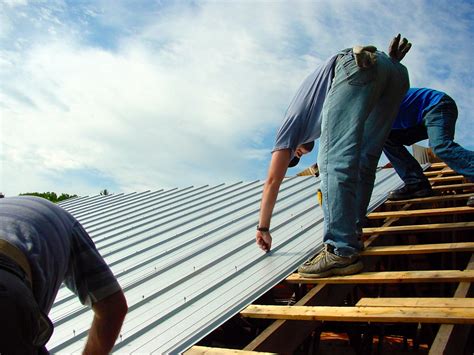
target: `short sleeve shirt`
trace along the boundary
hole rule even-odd
[[[28,259],[32,272],[34,296],[42,310],[47,314],[51,308],[59,288],[62,282],[77,295],[82,303],[90,305],[120,290],[121,288],[112,272],[99,253],[89,235],[75,218],[60,207],[42,198],[26,196],[4,198],[0,199],[0,238],[14,245],[22,251]]]
[[[338,53],[317,67],[303,82],[289,106],[282,124],[277,133],[274,146],[272,152],[284,149],[290,149],[293,157],[294,152],[299,145],[313,141],[319,138],[321,134],[321,114],[324,102],[331,86],[336,61]]]
[[[410,88],[407,92],[403,100],[396,118],[392,127],[392,129],[407,129],[422,124],[423,118],[427,112],[441,100],[445,93],[427,88]]]

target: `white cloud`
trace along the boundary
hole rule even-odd
[[[2,174],[1,189],[9,195],[32,190],[59,190],[71,193],[90,194],[108,186],[96,186],[94,181],[71,185],[55,178],[68,171],[97,171],[113,180],[124,191],[193,185],[265,177],[270,141],[297,86],[314,65],[339,49],[355,43],[373,43],[380,47],[388,44],[390,38],[400,30],[415,43],[406,60],[414,84],[448,90],[464,109],[472,109],[472,74],[465,66],[471,63],[469,48],[459,48],[471,34],[462,21],[436,29],[438,14],[426,14],[427,7],[415,2],[405,9],[379,2],[304,2],[246,3],[203,2],[194,5],[178,2],[150,11],[138,10],[132,20],[124,3],[103,1],[94,5],[69,9],[59,1],[51,8],[31,8],[23,21],[39,31],[25,30],[24,38],[17,48],[0,45],[0,79],[4,84],[0,89],[0,112],[2,119]],[[428,75],[433,69],[432,57],[452,72],[445,78],[432,78]],[[11,15],[8,33],[22,24],[21,18]],[[444,58],[442,46],[432,44],[447,42],[449,38],[450,58]],[[458,77],[471,77],[471,82],[456,88]],[[69,23],[65,13],[76,15],[77,21]],[[463,133],[460,140],[472,139],[472,133]],[[35,22],[29,22],[33,14],[41,14]],[[98,28],[107,28],[105,32],[93,33]],[[460,33],[456,39],[450,33]]]

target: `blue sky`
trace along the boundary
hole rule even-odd
[[[341,1],[123,1],[117,0],[79,1],[58,1],[0,0],[0,74],[1,162],[0,191],[9,196],[32,191],[48,191],[93,195],[105,188],[114,193],[260,179],[265,178],[275,133],[296,90],[303,79],[316,65],[340,49],[357,44],[373,44],[384,51],[393,36],[400,32],[414,44],[403,63],[408,67],[412,86],[430,87],[447,92],[457,101],[459,112],[456,141],[474,151],[473,88],[473,64],[474,3],[470,1]],[[303,168],[316,161],[315,153],[301,161],[299,168]]]

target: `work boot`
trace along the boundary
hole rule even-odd
[[[420,183],[407,184],[401,188],[396,190],[391,191],[388,196],[388,200],[402,200],[416,198],[420,198],[432,196],[434,193],[430,184],[425,182]]]
[[[467,206],[472,207],[474,207],[474,195],[473,195],[469,197],[467,202]]]
[[[327,277],[333,275],[349,275],[358,273],[363,269],[363,265],[359,258],[358,254],[348,257],[344,257],[334,254],[332,245],[326,244],[323,250],[318,255],[304,263],[298,270],[299,275],[303,277],[317,278],[320,277]]]

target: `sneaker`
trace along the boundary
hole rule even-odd
[[[416,198],[420,198],[432,196],[434,193],[430,184],[423,182],[424,183],[407,184],[401,188],[396,190],[391,191],[388,196],[388,200],[402,200]]]
[[[467,202],[467,206],[472,207],[474,207],[474,195],[473,195],[469,197]]]
[[[322,277],[326,277],[334,275],[349,275],[358,273],[363,269],[363,265],[359,258],[359,254],[348,257],[339,256],[333,253],[333,247],[326,244],[323,250],[313,258],[303,264],[298,270],[299,275],[303,277],[315,278]]]

